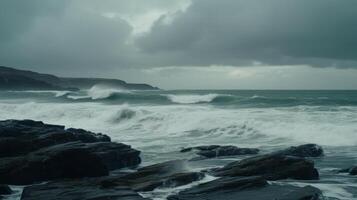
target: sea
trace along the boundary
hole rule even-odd
[[[0,91],[0,120],[11,119],[27,119],[40,120],[47,123],[64,125],[68,127],[81,128],[96,132],[107,134],[115,141],[128,144],[142,152],[143,166],[176,159],[188,159],[190,155],[179,153],[180,149],[199,145],[234,145],[240,147],[259,148],[263,154],[296,145],[313,143],[323,146],[325,153],[324,157],[314,159],[315,164],[320,173],[320,180],[314,181],[306,181],[286,180],[275,183],[303,186],[312,185],[322,190],[327,199],[332,200],[338,199],[343,200],[357,199],[357,178],[345,173],[336,173],[340,169],[357,165],[357,91],[306,90],[174,90],[132,91],[99,86],[95,86],[90,89],[78,91]],[[191,167],[193,171],[222,166],[233,161],[242,159],[245,157],[226,157],[196,162]],[[146,197],[157,200],[165,199],[168,195],[173,194],[192,185],[175,188],[160,188],[151,192],[141,194]],[[7,198],[12,200],[19,199],[22,187],[13,186],[17,193]],[[203,181],[209,181],[215,177],[206,177]]]

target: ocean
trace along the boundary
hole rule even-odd
[[[325,151],[325,157],[313,159],[320,173],[320,181],[306,181],[286,180],[278,183],[296,185],[312,185],[321,189],[329,199],[357,199],[357,178],[349,175],[336,173],[338,169],[350,167],[357,164],[357,91],[346,91],[258,90],[168,90],[146,91],[130,91],[99,87],[94,87],[89,90],[75,92],[67,91],[0,91],[0,120],[9,119],[28,119],[39,120],[49,123],[65,125],[67,127],[81,128],[107,134],[115,141],[126,143],[142,151],[143,165],[148,165],[164,161],[187,158],[186,154],[178,153],[181,148],[207,144],[230,145],[259,148],[264,153],[300,144],[315,143],[322,146]],[[198,162],[194,166],[196,170],[220,166],[232,161],[242,159],[242,157],[228,157],[221,159],[215,159]],[[178,191],[175,189],[157,190],[142,195],[155,199],[164,199],[168,195]]]

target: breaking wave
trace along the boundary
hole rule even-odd
[[[185,104],[205,103],[208,103],[213,101],[216,97],[221,96],[218,94],[214,94],[196,95],[173,95],[169,94],[171,95],[166,95],[168,99],[174,103]]]
[[[194,105],[186,104],[153,106],[145,105],[132,105],[126,104],[120,105],[89,103],[74,104],[54,103],[37,103],[15,104],[0,103],[0,119],[31,119],[40,120],[50,123],[61,124],[71,127],[83,128],[99,132],[107,133],[114,139],[141,147],[154,146],[165,143],[165,147],[167,151],[174,146],[190,146],[193,141],[211,144],[220,144],[231,143],[245,146],[274,145],[281,143],[289,145],[298,143],[317,143],[322,145],[343,146],[357,145],[355,137],[357,129],[357,107],[343,107],[332,110],[323,110],[311,107],[267,108],[222,109],[204,105]]]
[[[105,99],[110,97],[116,94],[125,93],[130,93],[130,91],[128,90],[117,88],[113,88],[103,85],[95,85],[87,91],[88,96],[92,99],[94,100],[101,99]]]

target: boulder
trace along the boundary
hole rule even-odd
[[[278,151],[273,153],[275,154],[291,156],[302,157],[319,157],[324,155],[322,147],[316,144],[304,144],[306,145],[294,146],[293,146],[284,150]]]
[[[275,180],[291,178],[291,179],[308,180],[314,180],[319,178],[319,173],[314,167],[314,163],[311,161],[304,158],[296,157],[292,156],[288,156],[277,154],[269,154],[253,157],[230,163],[222,168],[214,169],[212,171],[213,175],[218,176],[262,176],[269,180]]]
[[[177,194],[178,195],[169,196],[167,200],[233,200],[231,199],[240,200],[273,200],[271,199],[280,200],[316,200],[313,198],[308,198],[317,195],[321,195],[321,191],[315,188],[313,190],[301,188],[293,186],[272,184],[268,184],[268,183],[263,177],[255,176],[249,177],[225,177],[221,178],[205,183],[196,186],[182,191]]]
[[[112,142],[108,136],[101,134],[94,133],[81,129],[65,129],[64,126],[45,124],[43,122],[30,120],[6,120],[0,122],[0,183],[7,184],[31,184],[37,182],[46,181],[55,179],[68,178],[95,177],[108,175],[110,170],[136,166],[141,162],[140,156],[140,151],[133,149],[128,145]]]
[[[122,143],[106,142],[85,143],[79,142],[71,142],[67,143],[61,144],[39,150],[37,153],[44,154],[51,154],[51,152],[55,152],[64,150],[69,149],[80,149],[85,150],[99,157],[108,170],[112,170],[117,169],[128,167],[135,167],[141,163],[140,151],[131,148],[131,146]]]
[[[86,178],[88,179],[76,180],[71,180],[55,182],[51,182],[39,185],[35,185],[24,188],[21,198],[21,200],[70,200],[110,200],[145,200],[145,199],[128,187],[122,186],[110,186],[106,185],[106,186],[101,185],[101,178]]]
[[[109,170],[138,165],[140,162],[139,151],[132,149],[127,145],[117,143],[105,142],[91,143],[71,142],[57,145],[41,149],[37,151],[30,153],[25,156],[2,158],[0,164],[0,183],[13,184],[29,184],[42,181],[65,178],[95,177],[108,175]]]
[[[41,152],[34,152],[29,155],[21,157],[5,158],[1,160],[0,167],[0,182],[9,184],[20,185],[30,184],[38,182],[56,179],[65,178],[95,177],[108,175],[108,169],[100,159],[100,158],[92,153],[82,149],[73,148],[75,149],[65,149],[57,151],[53,151],[48,154],[41,154]]]
[[[7,120],[3,121],[0,121],[0,157],[8,157],[24,155],[33,151],[46,147],[54,145],[59,144],[76,141],[80,141],[85,143],[100,142],[110,142],[110,138],[108,136],[98,133],[94,133],[80,129],[75,129],[71,128],[66,130],[64,126],[45,124],[43,122],[30,120]]]
[[[256,154],[259,152],[259,149],[251,148],[241,148],[234,146],[225,146],[213,145],[210,145],[206,146],[201,146],[186,148],[181,150],[181,152],[184,152],[195,151],[196,154],[205,158],[211,158],[225,156],[247,155]]]

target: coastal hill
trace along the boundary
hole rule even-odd
[[[128,83],[122,80],[115,79],[95,78],[71,78],[59,77],[49,74],[44,74],[31,71],[21,70],[4,66],[0,66],[0,90],[71,90],[88,89],[98,84],[107,85],[112,87],[116,87],[124,89],[137,90],[156,90],[159,88],[146,84]]]

